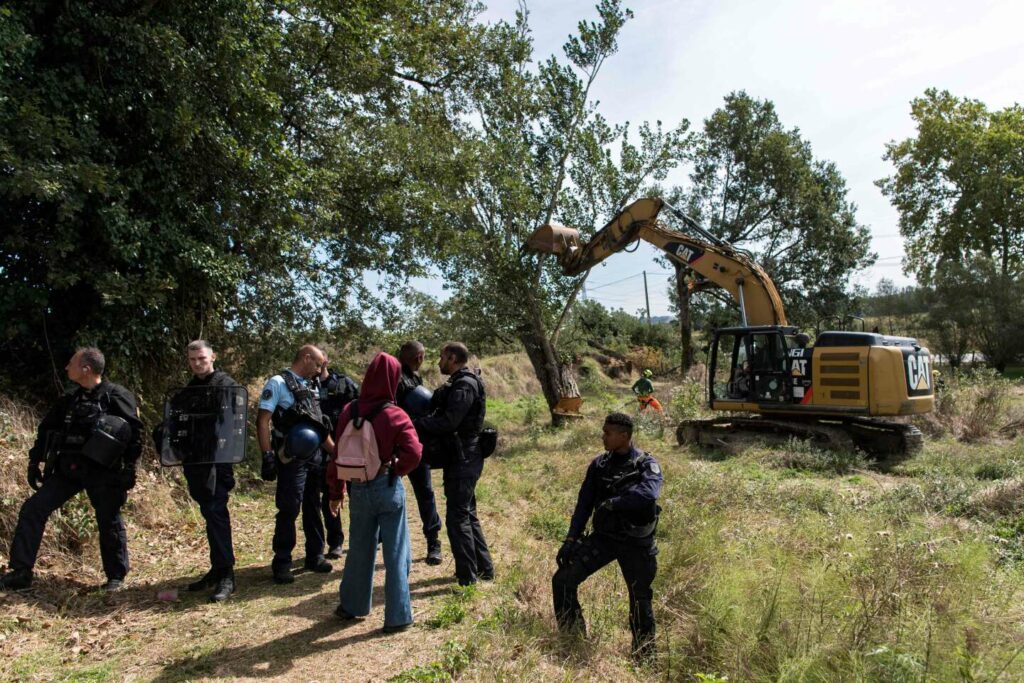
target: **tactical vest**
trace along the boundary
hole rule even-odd
[[[286,409],[277,406],[272,415],[272,423],[275,429],[283,438],[296,424],[307,423],[326,434],[328,430],[320,407],[318,387],[311,382],[308,386],[302,386],[296,379],[295,375],[289,369],[283,369],[279,373],[294,398],[294,403]]]
[[[445,388],[449,391],[453,389],[456,383],[468,379],[476,384],[478,391],[478,398],[473,407],[469,410],[457,429],[459,436],[468,437],[478,434],[482,429],[486,414],[486,393],[483,381],[474,373],[469,370],[458,374]]]
[[[349,378],[331,370],[327,379],[318,383],[321,412],[328,417],[332,425],[336,424],[341,413],[349,402],[358,398],[358,390],[353,382]]]
[[[109,411],[110,400],[108,391],[90,391],[78,390],[73,394],[65,411],[64,428],[58,451],[60,455],[80,454],[83,446],[89,439],[95,426],[101,417]]]
[[[598,510],[594,516],[594,531],[619,539],[640,543],[647,541],[652,542],[658,519],[659,508],[654,500],[649,505],[638,509],[626,510]],[[605,452],[597,462],[598,477],[595,507],[604,501],[622,494],[641,479],[649,452],[637,453],[619,464],[614,461],[611,453]]]

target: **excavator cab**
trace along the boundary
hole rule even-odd
[[[797,329],[789,326],[725,327],[714,332],[709,352],[709,405],[713,406],[717,403],[731,404],[733,410],[752,410],[755,404],[775,404],[792,402],[803,396],[802,391],[793,391],[797,383],[791,370],[790,359],[795,350],[802,357],[802,348],[797,337]]]

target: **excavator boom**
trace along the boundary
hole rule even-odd
[[[667,205],[659,198],[644,198],[636,201],[623,209],[587,242],[583,244],[577,230],[556,224],[547,224],[537,229],[527,240],[526,248],[532,251],[557,254],[564,273],[569,276],[583,273],[638,240],[647,241],[662,250],[672,261],[683,265],[729,292],[739,303],[743,325],[787,325],[781,298],[774,284],[762,268],[747,255],[716,239],[683,215],[679,216],[701,235],[702,240],[668,228],[657,220],[658,213]]]

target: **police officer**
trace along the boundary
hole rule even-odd
[[[222,602],[235,592],[234,558],[230,516],[228,508],[229,493],[235,486],[232,463],[190,464],[186,462],[182,468],[190,496],[195,500],[206,523],[206,532],[210,553],[210,569],[202,578],[188,585],[188,590],[193,592],[211,588],[210,602]],[[237,387],[238,383],[225,372],[213,368],[217,356],[207,340],[196,340],[187,345],[187,357],[189,368],[193,375],[187,387]],[[160,425],[154,433],[158,451],[163,438],[164,425]]]
[[[123,387],[103,379],[105,359],[99,349],[89,347],[77,349],[66,367],[67,377],[78,386],[59,400],[40,423],[36,442],[29,452],[28,483],[36,491],[21,507],[10,551],[10,571],[0,579],[0,589],[15,590],[29,588],[33,578],[33,570],[48,517],[83,488],[95,510],[103,568],[107,579],[102,588],[108,591],[120,590],[129,568],[126,534],[120,511],[136,481],[136,463],[141,452],[141,424],[135,397]]]
[[[307,515],[313,533],[319,536],[328,545],[327,559],[337,559],[341,558],[344,535],[341,523],[341,516],[331,514],[326,475],[327,469],[327,459],[331,457],[331,453],[324,451],[316,476],[320,483],[321,491],[320,507],[308,511],[304,503],[303,510],[304,525]],[[334,434],[338,418],[346,405],[359,397],[359,388],[357,383],[340,371],[328,367],[329,359],[325,350],[320,348],[324,355],[324,362],[317,380],[321,409],[330,424],[330,433]]]
[[[449,375],[448,382],[434,393],[432,414],[413,421],[423,440],[438,442],[443,456],[443,485],[447,505],[445,522],[459,585],[474,585],[478,578],[491,581],[494,577],[493,563],[477,517],[475,487],[482,473],[483,461],[479,438],[486,412],[486,396],[483,381],[466,366],[469,355],[467,347],[460,342],[449,342],[442,349],[438,366],[442,374]]]
[[[568,534],[556,557],[558,568],[552,580],[554,610],[559,627],[563,631],[585,633],[585,623],[577,594],[578,586],[590,576],[613,560],[617,560],[627,584],[634,658],[643,660],[653,658],[655,629],[651,586],[656,573],[656,547],[654,538],[659,509],[656,502],[662,485],[661,469],[651,455],[636,448],[632,442],[633,420],[624,413],[611,413],[606,418],[603,428],[603,444],[606,451],[591,462],[580,490]],[[593,514],[593,533],[585,536],[584,531]]]
[[[277,481],[275,501],[277,509],[272,547],[274,552],[272,572],[275,583],[288,584],[293,582],[291,553],[296,543],[295,523],[301,508],[311,511],[319,509],[321,486],[317,476],[322,458],[322,448],[333,452],[334,444],[320,406],[318,389],[311,381],[320,373],[325,360],[323,352],[314,345],[305,345],[299,349],[290,367],[282,370],[267,381],[262,392],[257,417],[257,434],[262,454],[261,477],[266,481]],[[324,559],[323,534],[317,534],[312,524],[312,514],[303,515],[303,530],[305,537],[305,568],[318,573],[329,573],[333,567]]]
[[[407,475],[413,488],[427,545],[426,564],[431,565],[439,565],[442,561],[442,553],[439,535],[442,523],[437,511],[435,496],[432,486],[431,469],[426,459],[422,459],[417,467]],[[401,366],[401,374],[396,395],[397,405],[404,410],[413,418],[419,417],[416,410],[410,405],[410,393],[423,384],[422,380],[418,372],[424,361],[425,351],[423,344],[411,339],[403,344],[398,355]]]

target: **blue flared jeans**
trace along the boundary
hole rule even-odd
[[[385,598],[384,627],[392,627],[412,623],[413,619],[408,579],[411,568],[411,557],[404,485],[399,477],[392,483],[385,474],[368,483],[352,483],[348,484],[350,521],[349,532],[349,548],[340,585],[340,602],[343,610],[354,616],[366,616],[371,609],[374,570],[378,537],[381,541],[385,570]]]

